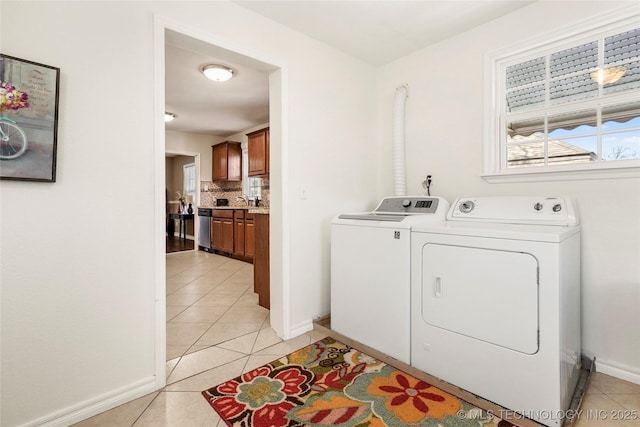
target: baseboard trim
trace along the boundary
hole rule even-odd
[[[96,397],[60,410],[40,418],[28,422],[18,427],[64,427],[81,421],[135,399],[153,392],[157,390],[155,376],[152,376]]]
[[[309,319],[294,325],[292,325],[290,329],[290,336],[285,339],[288,339],[293,338],[303,334],[314,329],[313,323],[311,319]]]
[[[627,366],[617,363],[597,358],[596,361],[596,372],[599,372],[608,375],[640,385],[640,370]]]

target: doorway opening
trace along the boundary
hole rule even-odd
[[[192,148],[181,145],[181,141],[171,147],[167,146],[164,124],[160,118],[166,110],[165,99],[165,60],[166,38],[169,33],[194,40],[201,46],[207,46],[231,58],[262,67],[268,74],[269,112],[269,124],[271,131],[271,146],[270,150],[271,172],[269,178],[271,191],[270,210],[270,238],[269,243],[272,287],[270,312],[266,320],[274,332],[274,336],[289,339],[288,268],[285,255],[288,250],[288,228],[284,210],[286,194],[282,191],[287,174],[286,165],[282,160],[286,155],[284,127],[286,79],[282,77],[285,71],[279,61],[264,57],[254,52],[247,52],[236,46],[230,46],[228,41],[217,40],[211,35],[168,22],[163,18],[156,17],[155,28],[155,86],[156,140],[154,161],[156,166],[155,181],[157,243],[155,252],[156,260],[156,381],[159,389],[166,384],[167,329],[167,294],[169,283],[166,272],[169,267],[164,247],[166,224],[165,151],[187,149],[191,152]],[[207,170],[210,163],[211,146],[204,143],[197,154],[202,160],[197,182],[210,181]],[[202,200],[201,191],[197,191],[195,211]],[[194,221],[196,241],[198,230],[197,221]],[[193,254],[204,255],[202,251],[194,250]],[[238,274],[247,273],[239,270]]]
[[[196,153],[186,153],[166,152],[165,157],[165,206],[167,230],[165,243],[166,253],[174,253],[194,250],[196,246],[197,236],[201,230],[197,230],[196,211],[199,201],[199,191],[196,191],[199,180],[199,164],[200,155]]]

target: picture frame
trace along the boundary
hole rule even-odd
[[[7,180],[56,182],[57,135],[60,74],[59,68],[11,56],[0,53],[0,179]]]

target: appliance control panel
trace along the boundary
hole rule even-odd
[[[374,211],[377,214],[401,214],[405,215],[410,214],[435,214],[438,210],[440,198],[436,197],[402,196],[397,196],[395,197],[388,197],[383,199]]]
[[[508,196],[498,197],[466,197],[458,198],[450,208],[447,219],[453,221],[464,221],[487,222],[523,224],[546,225],[574,226],[579,224],[575,206],[569,198],[565,197]]]

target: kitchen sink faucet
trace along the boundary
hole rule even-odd
[[[246,206],[248,207],[249,205],[248,197],[243,195],[242,196],[238,196],[237,195],[236,200],[242,200],[244,201]]]

